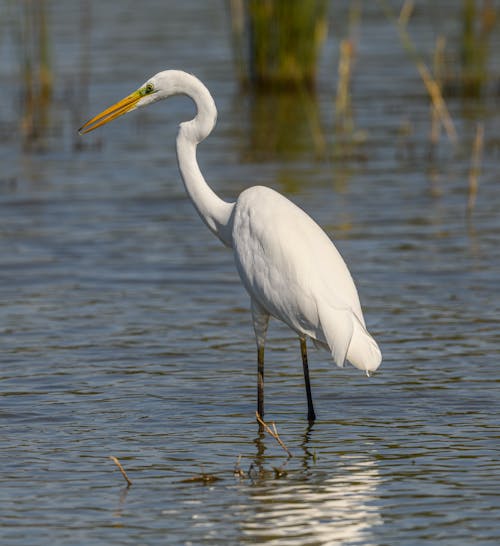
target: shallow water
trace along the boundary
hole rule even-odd
[[[493,99],[474,104],[452,99],[449,103],[461,139],[456,151],[443,137],[433,162],[428,157],[429,106],[418,75],[399,45],[389,22],[373,7],[363,13],[353,98],[356,125],[366,142],[345,147],[332,131],[337,35],[325,47],[317,102],[240,96],[234,81],[225,9],[219,1],[177,3],[167,15],[162,1],[93,3],[90,38],[79,31],[80,3],[69,0],[49,10],[57,82],[49,130],[41,146],[25,152],[17,128],[19,104],[9,97],[1,106],[2,133],[0,189],[0,328],[2,343],[0,382],[0,536],[2,544],[416,544],[497,544],[500,538],[498,275],[500,270],[499,231],[498,102]],[[174,153],[175,125],[192,114],[190,102],[180,99],[131,115],[79,141],[73,132],[88,117],[135,88],[151,74],[168,66],[198,73],[215,95],[219,110],[219,127],[198,150],[203,171],[218,192],[229,198],[253,183],[276,187],[313,215],[335,240],[356,278],[368,324],[385,355],[381,370],[370,380],[353,368],[337,369],[325,353],[310,351],[310,365],[318,422],[308,428],[298,342],[283,325],[271,323],[267,353],[266,420],[276,422],[281,437],[294,455],[290,459],[269,435],[259,435],[255,419],[255,352],[247,297],[239,282],[230,253],[206,230],[182,191]],[[478,198],[470,223],[464,212],[476,115],[485,125],[485,146]],[[13,44],[5,37],[0,82],[3,96],[12,97],[16,72]],[[416,14],[414,33],[424,44],[431,27],[424,11]],[[119,457],[134,484],[129,489],[108,456]],[[331,24],[338,33],[345,9]],[[88,93],[76,84],[90,77]],[[218,480],[200,481],[202,473]],[[445,24],[455,36],[451,18]]]

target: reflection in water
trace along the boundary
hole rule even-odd
[[[16,14],[19,23],[20,31],[16,36],[21,52],[21,92],[22,100],[21,131],[23,135],[24,146],[28,149],[43,136],[47,128],[49,116],[49,110],[52,97],[53,79],[50,58],[50,26],[48,22],[46,5],[43,0],[36,2],[25,2],[17,6],[18,10]]]
[[[62,145],[61,136],[65,119],[61,114],[67,108],[72,118],[69,127],[74,149],[82,149],[83,143],[74,128],[79,126],[84,112],[88,112],[88,99],[91,65],[90,53],[91,47],[91,0],[78,0],[77,5],[66,7],[67,12],[62,10],[65,30],[72,35],[71,50],[71,71],[62,75],[60,69],[61,48],[57,41],[59,29],[57,22],[58,17],[51,8],[51,3],[44,0],[23,0],[25,1],[8,3],[1,13],[4,33],[6,42],[11,41],[13,49],[18,51],[18,56],[13,56],[15,81],[19,88],[19,99],[12,111],[22,139],[23,151],[48,152],[55,146],[59,151]],[[74,55],[74,49],[78,45],[79,55]],[[2,116],[2,125],[6,122]]]
[[[240,516],[243,537],[252,543],[281,544],[354,544],[362,540],[364,544],[370,544],[372,528],[383,523],[379,510],[377,490],[380,480],[376,461],[371,459],[362,459],[348,455],[341,455],[330,477],[308,481],[301,472],[299,479],[294,480],[292,473],[282,480],[264,481],[252,490],[249,505],[244,508],[245,513]],[[255,464],[262,471],[263,448],[258,446],[263,443],[257,441],[258,451]],[[304,444],[305,461],[306,467],[311,457]]]
[[[114,516],[118,518],[122,517],[126,499],[130,489],[130,485],[128,485],[122,489],[119,496],[118,505],[113,514]]]
[[[299,90],[295,92],[283,93],[254,93],[250,95],[250,139],[246,146],[245,155],[247,160],[254,161],[275,161],[277,156],[290,159],[299,157],[304,154],[309,154],[312,147],[317,158],[323,156],[326,149],[325,135],[321,123],[321,118],[317,98],[314,93]]]

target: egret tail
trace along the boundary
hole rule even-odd
[[[355,367],[366,372],[374,372],[380,365],[382,357],[379,347],[364,325],[351,309],[337,309],[327,306],[320,310],[320,320],[325,339],[335,363],[342,368],[346,359]]]

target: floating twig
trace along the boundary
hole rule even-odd
[[[215,482],[220,480],[221,478],[212,473],[205,472],[203,465],[200,465],[202,470],[191,477],[182,480],[178,483],[201,483],[207,485]]]
[[[281,439],[278,434],[275,423],[272,423],[273,429],[270,428],[263,420],[258,412],[256,412],[256,418],[258,422],[264,429],[269,434],[274,438],[290,457],[294,456],[292,454]]]
[[[109,456],[109,457],[117,466],[127,483],[128,488],[132,485],[132,481],[129,478],[122,465],[119,460],[115,457],[113,456]]]
[[[273,467],[274,475],[276,479],[282,478],[287,476],[288,474],[283,465],[283,467]]]
[[[213,483],[220,480],[220,478],[213,474],[201,472],[201,473],[186,479],[181,480],[180,483],[202,483],[206,485]]]
[[[482,154],[484,135],[484,126],[482,123],[478,123],[472,151],[471,167],[469,177],[469,190],[467,208],[467,213],[469,218],[474,208],[478,191],[478,181],[481,169]]]

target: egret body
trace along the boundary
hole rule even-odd
[[[268,187],[256,186],[244,190],[234,202],[228,202],[218,197],[207,184],[199,168],[196,156],[197,145],[210,134],[216,123],[217,111],[213,98],[202,82],[192,75],[176,70],[167,70],[154,75],[136,91],[82,125],[79,133],[86,133],[136,108],[145,106],[174,95],[187,95],[195,102],[197,113],[194,119],[180,124],[177,140],[177,153],[180,171],[188,195],[205,224],[224,244],[233,250],[236,267],[242,282],[250,296],[257,351],[258,373],[257,412],[264,416],[264,347],[269,318],[272,316],[284,322],[299,336],[308,405],[308,420],[313,421],[315,417],[308,370],[306,339],[310,338],[315,344],[328,350],[338,366],[342,367],[346,360],[368,374],[378,369],[382,358],[378,345],[367,330],[355,285],[346,264],[331,240],[312,218],[285,197]]]

